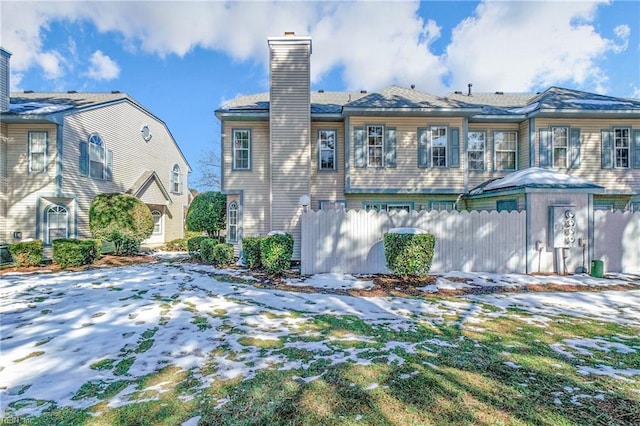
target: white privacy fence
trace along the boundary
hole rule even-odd
[[[431,272],[442,272],[454,270],[465,271],[526,272],[525,237],[525,212],[451,212],[441,211],[383,212],[349,211],[310,211],[302,215],[301,273],[308,274],[332,272],[355,273],[387,273],[382,237],[390,228],[409,227],[422,229],[436,236],[436,246]]]
[[[594,258],[603,260],[606,271],[632,273],[640,274],[640,212],[602,211],[594,211]]]

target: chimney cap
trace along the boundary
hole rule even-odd
[[[22,92],[26,94],[33,93],[35,92],[32,90],[25,90]]]
[[[367,92],[367,90],[360,90],[361,95],[362,94],[366,94]]]
[[[68,90],[67,93],[69,94],[73,94],[78,92],[75,90]]]

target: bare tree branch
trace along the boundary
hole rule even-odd
[[[220,158],[214,150],[209,150],[204,153],[201,158],[198,159],[198,166],[200,170],[200,178],[195,182],[197,185],[205,190],[210,190],[219,191],[221,188],[221,179],[220,175],[221,167],[221,162]]]

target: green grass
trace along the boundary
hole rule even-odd
[[[602,375],[581,375],[578,368],[605,366],[617,369],[640,369],[640,328],[569,317],[556,317],[543,324],[533,322],[530,314],[517,310],[495,317],[488,316],[474,328],[461,327],[455,314],[449,320],[429,322],[422,318],[406,328],[366,321],[354,316],[310,315],[264,310],[259,315],[275,323],[294,317],[302,319],[279,328],[289,332],[276,338],[259,336],[266,329],[247,330],[229,320],[214,329],[210,327],[211,312],[198,317],[193,306],[188,306],[194,324],[207,335],[223,337],[233,333],[238,344],[223,340],[215,350],[204,355],[201,365],[188,371],[170,364],[148,376],[133,379],[127,375],[136,355],[152,347],[161,324],[142,333],[135,349],[122,352],[119,359],[107,359],[91,364],[91,368],[116,376],[84,383],[73,396],[74,400],[98,400],[96,404],[84,410],[55,407],[32,420],[32,424],[128,425],[133,424],[173,425],[201,415],[200,424],[233,425],[406,425],[532,425],[633,424],[640,414],[640,376],[627,376],[622,380]],[[583,354],[567,345],[567,339],[595,339],[624,344],[637,350],[630,354],[586,348],[591,354]],[[118,408],[107,407],[108,400],[130,385],[136,385],[133,402]],[[234,362],[255,368],[250,375],[230,378],[222,374],[224,367]],[[574,357],[563,356],[551,345],[559,345]]]

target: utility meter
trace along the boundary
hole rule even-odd
[[[556,248],[564,248],[573,247],[576,241],[577,227],[576,221],[575,206],[550,206],[549,225],[549,246]]]

